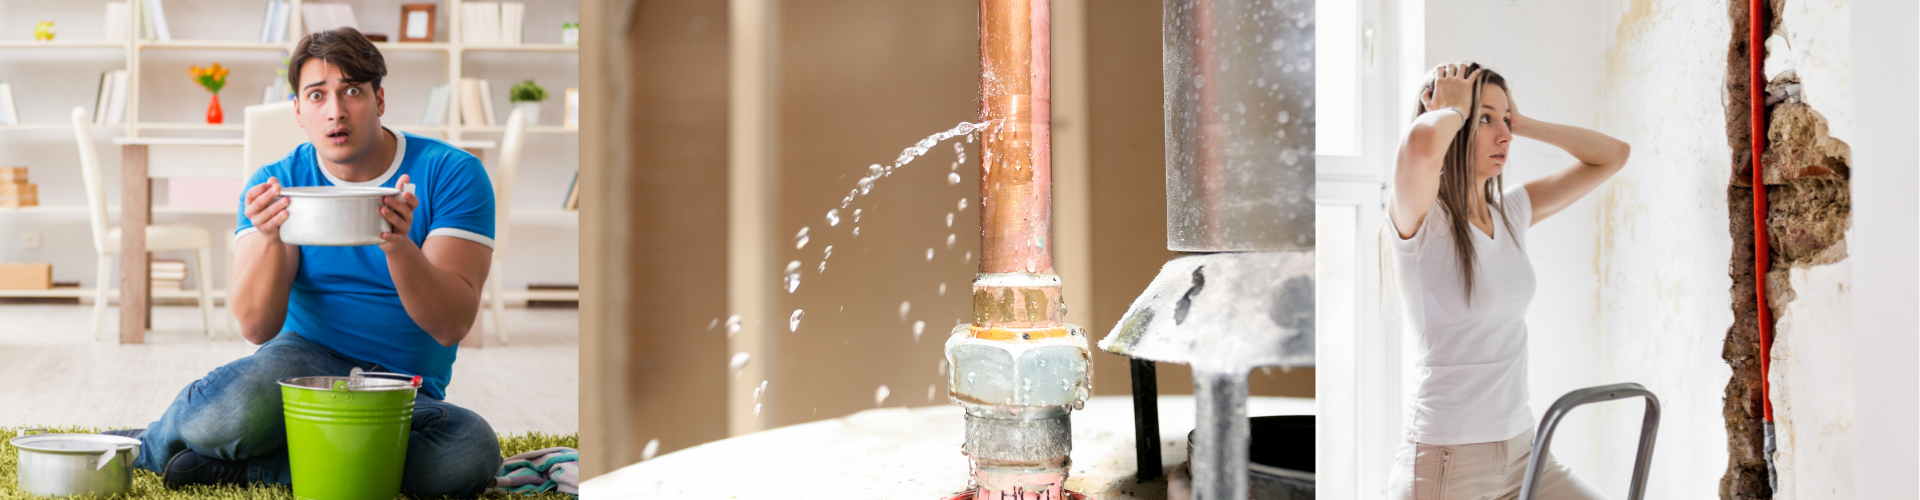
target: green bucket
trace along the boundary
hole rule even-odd
[[[350,377],[300,377],[280,379],[294,496],[302,500],[393,500],[399,493],[419,377],[389,373],[363,373],[356,368]]]

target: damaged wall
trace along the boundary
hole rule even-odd
[[[1852,497],[1852,418],[1854,414],[1851,292],[1853,268],[1848,259],[1847,235],[1851,232],[1851,153],[1843,138],[1852,137],[1852,78],[1849,3],[1845,0],[1775,0],[1773,30],[1766,43],[1764,66],[1771,103],[1762,175],[1768,190],[1768,231],[1773,254],[1767,289],[1775,321],[1768,386],[1773,400],[1776,439],[1774,499]]]

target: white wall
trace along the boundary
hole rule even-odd
[[[1575,206],[1534,229],[1530,251],[1541,285],[1529,314],[1532,402],[1536,414],[1569,389],[1616,382],[1639,382],[1660,396],[1664,409],[1650,497],[1714,498],[1728,458],[1721,400],[1730,372],[1719,352],[1732,316],[1729,304],[1727,182],[1731,174],[1722,93],[1730,28],[1725,2],[1657,2],[1628,0],[1594,3],[1435,0],[1426,5],[1425,62],[1476,59],[1507,75],[1519,109],[1534,118],[1594,128],[1633,144],[1634,155],[1626,170]],[[1915,443],[1913,370],[1916,236],[1912,142],[1915,131],[1913,5],[1887,1],[1868,4],[1874,14],[1855,13],[1852,0],[1787,1],[1781,39],[1770,44],[1769,75],[1790,67],[1802,78],[1805,100],[1828,121],[1832,135],[1854,146],[1854,223],[1847,242],[1850,260],[1790,272],[1795,299],[1780,309],[1772,378],[1780,440],[1781,498],[1864,498],[1911,493]],[[1556,436],[1555,454],[1604,491],[1614,495],[1626,489],[1642,406],[1630,403],[1611,403],[1577,411]],[[1547,145],[1517,140],[1507,178],[1516,184],[1566,166],[1572,159]]]
[[[1624,172],[1575,205],[1532,228],[1529,251],[1540,285],[1529,314],[1531,405],[1537,416],[1559,396],[1578,388],[1622,382],[1640,382],[1661,398],[1663,412],[1650,497],[1713,498],[1727,458],[1720,395],[1730,373],[1718,349],[1731,318],[1726,261],[1730,254],[1724,187],[1729,174],[1720,93],[1728,29],[1724,5],[1701,2],[1662,4],[1662,11],[1610,2],[1504,2],[1434,1],[1427,6],[1427,60],[1429,65],[1460,57],[1486,63],[1507,77],[1518,109],[1529,117],[1595,129],[1633,144],[1635,154]],[[1622,495],[1628,486],[1643,406],[1636,402],[1611,402],[1581,408],[1562,424],[1554,440],[1553,454],[1609,495]],[[1512,150],[1507,179],[1511,186],[1572,165],[1572,157],[1545,143],[1518,138]]]
[[[203,122],[209,95],[187,77],[186,67],[219,62],[233,71],[221,96],[226,123],[241,123],[245,105],[256,104],[282,58],[278,53],[262,51],[150,50],[142,57],[142,122]],[[117,49],[10,50],[0,53],[0,81],[12,84],[23,122],[67,124],[67,113],[76,105],[92,110],[99,72],[124,68],[124,50]],[[0,211],[0,262],[52,262],[56,281],[79,281],[84,288],[95,286],[93,248],[86,213],[24,214]],[[571,216],[532,216],[515,221],[503,285],[509,290],[523,289],[527,283],[578,283],[578,220]],[[86,201],[71,130],[0,131],[0,165],[27,165],[43,205],[82,205]],[[579,87],[577,53],[470,53],[465,58],[465,76],[491,79],[497,109],[510,110],[504,96],[510,84],[529,78],[536,78],[551,94],[543,106],[543,125],[558,125],[564,111],[559,102],[566,88]],[[560,207],[578,164],[578,135],[569,134],[530,134],[516,185],[514,207],[549,209]],[[165,9],[174,39],[257,40],[263,2],[247,0],[166,0]],[[33,24],[43,18],[56,21],[57,40],[101,40],[105,2],[40,2],[0,0],[0,40],[31,40]],[[443,52],[388,51],[386,124],[419,124],[429,87],[445,81],[447,57]],[[527,43],[558,43],[560,23],[578,21],[578,2],[571,0],[530,0],[523,37]],[[395,34],[400,5],[412,0],[351,0],[363,32]],[[117,130],[94,131],[109,204],[118,204],[120,151],[109,142],[123,134]],[[234,226],[235,216],[155,214],[154,222],[200,224],[220,233]],[[215,280],[225,289],[227,265],[224,243],[216,243]],[[44,242],[39,250],[24,249],[19,240],[27,232],[39,232]],[[231,133],[146,132],[151,136],[236,135]],[[192,261],[191,252],[160,252],[155,257]],[[445,41],[447,12],[442,4],[438,36]],[[499,133],[467,133],[469,139],[499,140]],[[156,201],[165,201],[164,183],[156,183]],[[498,150],[492,150],[485,162],[493,170]]]
[[[1852,473],[1855,498],[1903,498],[1920,489],[1920,437],[1920,394],[1920,370],[1913,361],[1920,345],[1914,305],[1920,300],[1920,211],[1914,195],[1920,186],[1915,139],[1920,133],[1920,39],[1913,28],[1920,23],[1920,6],[1909,0],[1852,0],[1853,108],[1857,140],[1851,140],[1855,169],[1852,185],[1854,228],[1848,236],[1854,273],[1852,290],[1855,415],[1851,422],[1856,439]]]

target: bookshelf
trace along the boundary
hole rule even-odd
[[[531,76],[548,88],[540,125],[528,127],[528,144],[515,190],[515,207],[505,207],[515,228],[528,225],[526,234],[549,235],[519,240],[514,253],[531,256],[557,252],[571,254],[578,229],[578,213],[558,208],[577,169],[578,131],[561,127],[564,89],[578,86],[579,47],[556,43],[561,22],[577,22],[576,0],[522,0],[530,11],[522,28],[528,44],[465,44],[460,17],[467,0],[289,0],[287,42],[257,42],[266,0],[163,0],[172,40],[143,40],[140,23],[128,22],[120,41],[104,40],[103,1],[0,0],[0,12],[11,23],[0,25],[0,80],[12,83],[16,101],[26,106],[23,124],[0,124],[0,164],[28,164],[43,187],[40,207],[0,208],[0,241],[14,242],[23,231],[45,233],[45,247],[27,251],[15,244],[0,248],[0,261],[53,261],[58,279],[88,283],[93,279],[92,235],[69,228],[85,226],[87,212],[66,111],[77,105],[93,110],[99,70],[127,71],[125,118],[118,124],[92,126],[108,183],[109,213],[118,220],[117,181],[119,151],[109,145],[112,137],[164,137],[241,138],[246,106],[261,102],[263,68],[275,67],[302,35],[303,4],[344,3],[352,5],[362,30],[398,37],[399,4],[437,3],[436,36],[432,42],[376,42],[394,72],[385,84],[389,104],[383,123],[395,130],[449,140],[500,139],[504,126],[419,125],[428,87],[440,84],[458,87],[462,78],[490,78],[499,120],[512,110],[505,92],[513,82]],[[220,97],[227,123],[211,126],[188,111],[205,108],[208,96],[184,75],[188,63],[204,66],[215,60],[235,69]],[[232,224],[232,210],[155,205],[152,212],[161,219],[202,224],[218,232]],[[510,271],[509,289],[521,282],[560,282],[576,280],[570,267],[538,264]],[[37,41],[14,25],[44,17],[59,22],[56,41]],[[90,289],[60,289],[0,296],[91,296]],[[224,295],[225,257],[216,255],[214,294]],[[141,19],[144,0],[129,0],[129,20]],[[486,158],[490,171],[497,160],[495,150]],[[530,292],[508,292],[511,301]]]
[[[117,49],[124,52],[125,69],[128,73],[126,116],[123,124],[96,126],[96,129],[118,130],[130,137],[139,137],[146,131],[200,131],[241,132],[239,109],[251,103],[241,88],[239,93],[223,92],[232,102],[222,104],[229,110],[230,122],[219,125],[141,121],[141,84],[147,54],[169,51],[251,51],[274,53],[290,52],[301,33],[303,0],[290,0],[288,38],[293,40],[285,43],[233,40],[176,39],[163,41],[142,39],[139,23],[129,21],[124,41],[56,39],[52,41],[0,40],[0,50]],[[464,58],[467,53],[528,53],[533,54],[578,53],[578,46],[553,43],[493,44],[466,44],[462,39],[460,15],[464,5],[472,2],[461,0],[441,0],[441,15],[444,26],[444,41],[424,42],[375,42],[382,52],[443,54],[446,60],[445,83],[457,87],[464,74]],[[502,133],[504,126],[468,126],[457,122],[442,126],[423,126],[396,122],[387,124],[397,130],[438,135],[450,140],[461,140],[466,133]],[[0,131],[67,129],[65,122],[0,125]],[[577,130],[556,126],[529,127],[529,134],[577,134]],[[140,19],[147,4],[138,0],[129,2],[132,19]],[[546,121],[556,122],[565,114],[563,106]],[[250,8],[258,8],[258,3],[247,0],[233,0]],[[549,88],[550,101],[565,90]]]

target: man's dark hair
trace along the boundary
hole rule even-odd
[[[301,91],[300,75],[305,62],[316,58],[340,69],[347,83],[371,83],[373,89],[381,89],[381,81],[387,74],[387,68],[382,55],[372,42],[354,28],[344,27],[312,34],[303,38],[296,46],[288,67],[290,85],[296,97]]]

